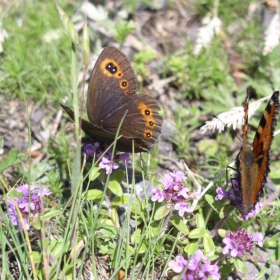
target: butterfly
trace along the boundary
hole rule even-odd
[[[159,113],[159,108],[153,98],[146,94],[136,94],[137,85],[135,75],[129,62],[124,54],[114,47],[109,46],[104,49],[98,58],[92,71],[88,89],[87,104],[87,113],[89,121],[81,119],[81,128],[92,139],[109,145],[114,141],[118,128],[123,117],[124,118],[120,128],[119,135],[116,146],[117,150],[131,152],[134,145],[134,152],[141,152],[149,150],[161,133],[161,127],[163,120]],[[66,106],[61,104],[62,107],[73,121],[74,119],[74,112]]]
[[[243,102],[244,114],[244,125],[242,146],[236,160],[238,187],[242,196],[242,204],[239,209],[242,214],[247,215],[254,207],[259,198],[262,194],[262,190],[266,181],[267,176],[269,172],[270,154],[270,150],[273,139],[274,130],[277,123],[277,115],[279,111],[279,91],[275,91],[271,97],[264,111],[258,126],[252,145],[247,143],[248,120],[249,94],[247,90],[246,100]]]

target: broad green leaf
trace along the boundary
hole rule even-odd
[[[111,203],[112,206],[120,206],[125,204],[128,203],[129,199],[128,196],[124,195],[122,196],[118,197],[120,196],[114,198]]]
[[[277,248],[279,246],[280,242],[280,232],[277,233],[270,238],[264,242],[265,246],[272,248]]]
[[[246,274],[247,271],[246,266],[244,262],[244,261],[239,258],[234,258],[233,261],[235,267],[237,271],[242,272],[240,273]]]
[[[53,210],[49,211],[45,213],[40,217],[43,221],[51,218],[54,217],[62,215],[64,213],[60,210]]]
[[[205,222],[203,216],[201,214],[197,213],[196,218],[196,223],[198,228],[205,228]]]
[[[139,229],[135,230],[131,236],[131,244],[134,245],[135,245],[135,243],[139,242],[139,241],[141,237],[141,231],[142,230]]]
[[[40,230],[41,228],[41,222],[39,217],[37,215],[36,219],[33,220],[31,224],[33,225],[35,229]]]
[[[159,207],[156,211],[154,216],[154,220],[157,220],[155,221],[162,219],[168,215],[173,209],[172,207],[169,208],[165,206],[163,206]]]
[[[229,216],[226,220],[226,223],[230,231],[231,231],[235,232],[238,227],[240,227],[240,224],[239,224],[234,220],[230,217]]]
[[[32,256],[35,264],[36,263],[41,263],[42,261],[42,254],[36,251],[32,251]]]
[[[216,248],[212,238],[211,238],[210,234],[205,234],[203,238],[203,243],[205,252],[207,253],[211,251],[215,251]]]
[[[97,201],[99,202],[101,200],[103,193],[101,190],[93,189],[91,190],[89,190],[83,193],[83,196],[87,198],[85,199]]]
[[[66,243],[66,245],[64,241],[61,237],[60,239],[54,239],[49,241],[49,247],[51,251],[51,253],[54,258],[55,259],[59,257],[61,253],[62,252],[71,250],[70,249],[69,242]]]
[[[198,249],[198,245],[199,244],[195,243],[191,242],[193,243],[189,243],[184,249],[185,252],[189,255],[193,255]]]
[[[112,193],[113,193],[117,196],[121,196],[123,195],[123,191],[121,186],[120,183],[116,180],[112,180],[112,178],[110,178],[108,185],[108,187]]]
[[[223,203],[220,201],[216,201],[214,197],[208,194],[205,194],[205,198],[206,200],[213,209],[218,213],[219,213],[224,204],[225,203]]]
[[[227,233],[227,230],[223,229],[219,229],[218,232],[219,235],[223,238],[225,238]]]
[[[101,173],[101,168],[99,167],[93,166],[95,167],[92,167],[89,173],[89,180],[92,181],[99,177]]]
[[[151,237],[158,237],[159,234],[163,232],[164,229],[162,227],[162,222],[155,221],[151,223],[149,232],[147,232],[147,235]]]
[[[197,238],[201,238],[205,236],[205,235],[209,235],[210,234],[208,230],[204,228],[196,228],[190,232],[188,236],[188,237],[192,239]]]
[[[232,272],[234,269],[234,267],[232,265],[228,264],[221,264],[221,269],[220,267],[219,272],[223,275],[228,276],[228,274]],[[222,279],[226,279],[228,278],[224,278]]]
[[[114,180],[120,183],[121,184],[124,178],[125,173],[124,170],[119,170],[115,171],[112,175],[111,174],[110,181],[114,181]]]
[[[187,235],[189,234],[189,230],[188,228],[182,219],[183,218],[181,218],[177,216],[174,216],[170,218],[170,222],[183,234]]]
[[[147,244],[144,242],[142,242],[140,246],[140,247],[137,248],[137,253],[142,254],[144,254],[147,250]]]
[[[230,215],[231,213],[231,212],[236,208],[228,204],[226,204],[221,210],[219,214],[219,218],[221,218],[221,219],[225,217]]]

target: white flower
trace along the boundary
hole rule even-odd
[[[203,47],[208,47],[210,44],[214,36],[214,34],[220,32],[221,26],[221,20],[217,17],[213,17],[212,19],[208,16],[206,16],[202,21],[203,26],[199,29],[198,37],[194,48],[194,54],[197,55],[198,55]]]
[[[234,130],[238,128],[242,128],[242,127],[244,123],[244,108],[240,106],[241,107],[235,107],[229,111],[221,113],[217,117],[210,121],[207,121],[204,126],[202,126],[200,130],[204,133],[207,131],[218,131],[218,133],[222,132],[225,128],[225,126],[229,127],[232,125],[233,130]],[[249,104],[248,120],[249,119],[255,114],[255,113],[263,101],[269,99],[270,97],[271,96],[267,96]]]
[[[265,32],[265,40],[264,44],[265,44],[263,52],[263,55],[266,55],[272,51],[280,42],[280,18],[278,14],[275,14],[270,23],[268,27]]]

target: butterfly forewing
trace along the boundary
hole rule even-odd
[[[268,173],[269,171],[269,162],[270,158],[269,155],[274,131],[276,124],[276,117],[279,110],[279,93],[277,90],[272,96],[266,107],[261,119],[252,145],[246,143],[248,124],[248,103],[249,97],[248,93],[243,104],[245,117],[243,144],[236,161],[237,168],[239,175],[239,183],[242,194],[242,211],[246,214],[251,210],[257,201],[260,195]]]
[[[130,101],[127,99],[135,94],[137,86],[134,73],[125,55],[113,47],[106,47],[98,58],[91,75],[88,92],[87,103],[87,109],[89,120],[94,123],[100,126],[103,126],[105,121],[112,116],[115,116],[115,112],[121,112],[123,116],[126,110],[123,105]]]
[[[259,168],[257,181],[256,192],[259,192],[266,180],[267,175],[269,171],[270,149],[272,142],[276,124],[277,124],[277,116],[279,109],[279,91],[273,92],[273,94],[267,105],[265,110],[260,121],[253,143],[253,150],[254,156]]]

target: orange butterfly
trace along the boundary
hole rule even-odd
[[[248,214],[252,210],[253,210],[258,199],[262,194],[263,187],[266,182],[266,178],[269,172],[270,150],[277,121],[277,115],[280,108],[279,105],[279,91],[275,91],[271,97],[264,111],[257,129],[252,145],[247,143],[248,118],[249,94],[247,90],[246,100],[243,102],[244,114],[244,119],[243,142],[242,146],[236,160],[238,187],[239,190],[242,195],[242,204],[239,209],[243,216]]]

